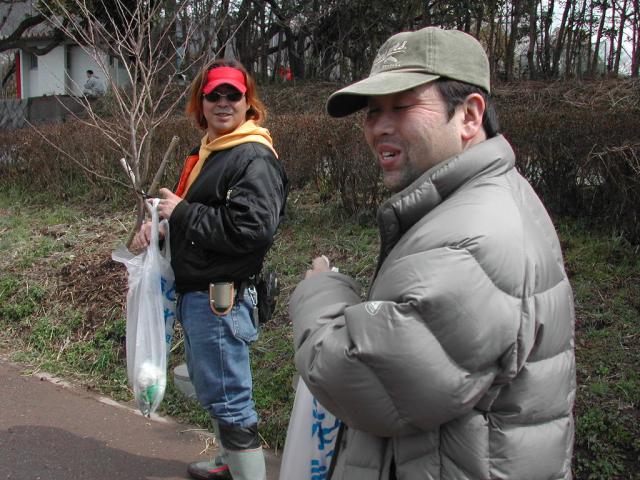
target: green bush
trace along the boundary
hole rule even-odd
[[[494,96],[505,135],[515,147],[518,169],[527,177],[552,213],[556,215],[568,215],[607,225],[612,229],[623,233],[635,243],[640,242],[640,231],[637,220],[640,214],[640,132],[637,127],[640,123],[640,97],[637,80],[582,83],[564,83],[506,86],[496,88]]]
[[[62,200],[79,199],[96,202],[108,201],[123,205],[133,205],[134,195],[118,159],[124,154],[96,128],[75,120],[61,124],[39,126],[37,131],[28,127],[17,131],[0,131],[0,151],[6,152],[4,158],[0,158],[0,187],[9,185],[28,193],[36,203],[43,196]],[[171,119],[156,131],[149,171],[155,173],[173,136],[177,135],[181,140],[175,152],[175,160],[170,161],[165,176],[166,185],[172,186],[177,179],[178,172],[185,156],[199,139],[199,133],[191,127],[185,118]],[[149,174],[149,183],[153,175]]]
[[[323,198],[339,198],[344,209],[351,214],[375,209],[384,194],[380,180],[380,169],[366,145],[363,136],[360,117],[341,119],[335,119],[324,116],[315,116],[294,114],[272,117],[268,126],[293,187],[300,188],[309,183],[315,186]]]

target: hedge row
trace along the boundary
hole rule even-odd
[[[579,216],[606,224],[635,242],[640,241],[640,111],[639,102],[620,93],[609,102],[600,101],[586,88],[577,99],[574,91],[561,88],[532,89],[528,88],[496,90],[495,98],[504,133],[514,146],[520,171],[527,177],[553,214]],[[380,182],[379,170],[363,139],[362,116],[357,115],[343,119],[332,119],[324,115],[295,111],[272,114],[267,123],[293,186],[313,185],[327,197],[337,197],[349,213],[372,211],[386,194]],[[121,154],[94,128],[77,123],[44,126],[39,134],[31,129],[0,132],[0,178],[36,192],[46,190],[49,194],[65,199],[81,194],[100,200],[108,199],[133,203],[129,192],[113,180],[126,184],[126,179],[117,161]],[[199,140],[201,133],[193,128],[185,118],[177,117],[167,122],[156,134],[153,156],[157,166],[173,135],[179,135],[181,141],[163,183],[172,185],[185,155]],[[271,92],[266,99],[290,98],[282,91],[277,95]]]
[[[504,135],[509,138],[516,152],[518,169],[527,177],[550,210],[556,215],[568,215],[605,224],[635,242],[640,242],[640,136],[640,103],[639,84],[635,82],[628,87],[617,91],[602,83],[581,87],[579,95],[566,84],[561,88],[549,88],[543,93],[528,89],[503,97],[496,97]]]

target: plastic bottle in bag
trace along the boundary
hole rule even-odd
[[[163,395],[166,387],[166,375],[159,367],[149,362],[144,362],[139,368],[136,380],[138,395],[136,399],[141,413],[147,417],[150,413],[155,403],[162,399],[158,397]]]

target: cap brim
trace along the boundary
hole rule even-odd
[[[388,95],[411,89],[440,78],[441,76],[420,72],[397,71],[382,72],[348,86],[332,94],[327,101],[326,108],[329,115],[333,117],[342,117],[355,112],[365,107],[368,101],[368,97],[373,96]]]
[[[247,90],[246,86],[239,82],[232,79],[218,79],[208,83],[204,86],[202,91],[204,94],[208,94],[220,85],[227,84],[233,87],[239,91],[244,94]]]

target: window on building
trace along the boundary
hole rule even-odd
[[[30,64],[30,69],[32,69],[33,70],[38,68],[38,59],[37,55],[36,55],[32,53],[29,54]]]

